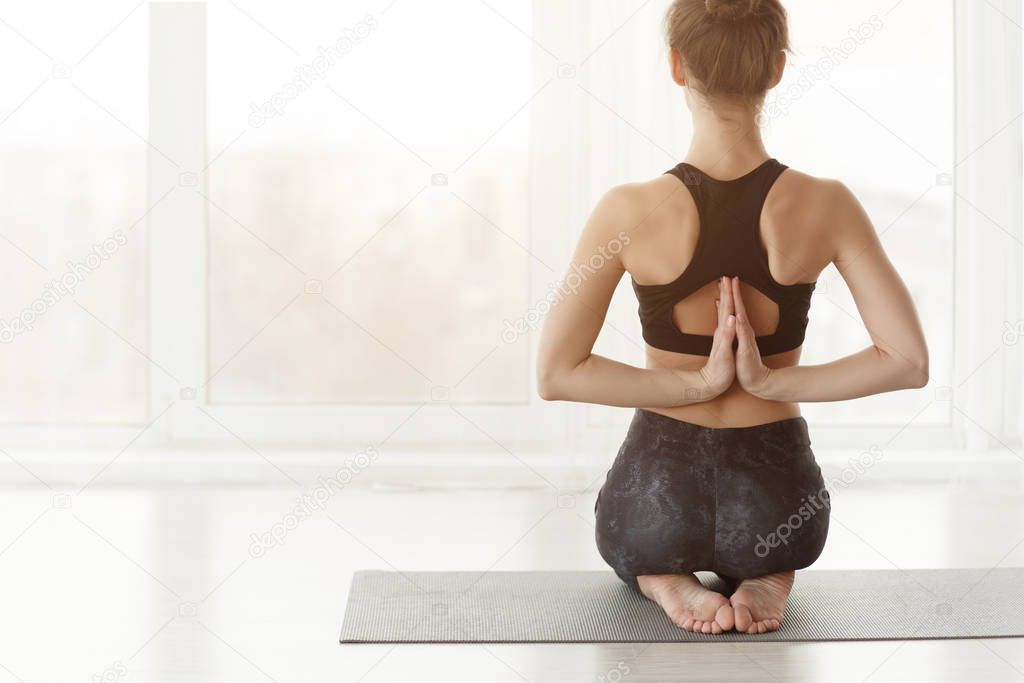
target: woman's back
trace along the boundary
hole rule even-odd
[[[600,553],[620,577],[655,602],[683,629],[709,634],[733,630],[761,634],[779,628],[795,571],[809,566],[820,555],[827,533],[830,505],[798,402],[837,401],[923,386],[928,382],[928,350],[910,294],[888,257],[863,207],[841,182],[817,179],[790,169],[767,154],[759,128],[766,92],[781,81],[788,47],[788,22],[780,0],[674,0],[665,16],[672,80],[681,87],[694,123],[686,162],[651,181],[615,187],[600,199],[583,228],[558,299],[547,314],[538,350],[537,389],[541,398],[635,408],[632,420],[596,501],[596,536]],[[830,263],[848,286],[872,344],[857,352],[817,365],[799,364],[815,282]],[[593,352],[613,296],[627,274],[633,280],[646,349],[646,367],[637,367]],[[712,571],[740,581],[728,598],[701,586],[696,571]],[[758,533],[787,528],[785,542],[760,549]],[[798,508],[805,523],[794,527],[790,521]]]
[[[664,302],[664,320],[644,320],[647,367],[695,370],[708,361],[700,340],[711,338],[717,323],[715,301],[719,295],[716,275],[733,275],[752,281],[741,286],[754,331],[766,340],[779,337],[779,344],[762,344],[765,364],[773,368],[798,364],[803,333],[802,319],[814,283],[835,254],[828,226],[837,183],[809,176],[772,161],[740,160],[730,162],[682,164],[652,181],[620,187],[623,200],[639,219],[622,254],[622,263],[635,284],[642,311],[658,308],[644,300],[652,297]],[[664,415],[710,427],[739,427],[799,416],[797,404],[763,400],[748,393],[737,384],[713,400],[670,408],[652,409]],[[708,195],[719,198],[712,208]],[[768,272],[755,268],[764,262]]]

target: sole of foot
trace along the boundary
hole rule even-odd
[[[741,581],[729,600],[734,610],[735,627],[737,631],[750,634],[760,634],[778,630],[784,617],[787,602],[795,577],[794,572],[785,572]]]
[[[705,588],[693,574],[681,575],[651,575],[638,577],[638,583],[643,594],[661,607],[666,614],[678,627],[690,632],[716,635],[734,629],[733,607],[725,596]]]

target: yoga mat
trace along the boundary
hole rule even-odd
[[[781,630],[761,635],[730,633],[717,636],[689,633],[675,626],[656,605],[625,585],[612,572],[405,572],[361,571],[354,573],[341,633],[341,643],[536,643],[806,641],[983,638],[1024,636],[1024,568],[857,571],[799,571]],[[725,586],[712,574],[698,574],[705,586],[725,593]]]

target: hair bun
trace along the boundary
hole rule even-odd
[[[713,17],[731,21],[735,21],[743,19],[756,13],[760,0],[705,0],[706,9]]]

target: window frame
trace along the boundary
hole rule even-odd
[[[147,174],[148,205],[160,204],[146,217],[149,236],[150,354],[188,384],[183,387],[151,367],[148,423],[121,427],[77,427],[13,426],[0,429],[9,444],[124,446],[128,439],[139,445],[302,443],[362,448],[399,428],[393,444],[413,448],[590,452],[621,440],[621,421],[597,419],[593,410],[543,402],[534,392],[524,405],[461,405],[444,402],[374,405],[222,405],[209,403],[202,385],[208,374],[206,351],[208,207],[182,173],[194,173],[201,187],[209,156],[206,139],[206,3],[150,2],[149,105],[151,146],[174,151],[185,171],[156,162],[151,148]],[[1024,221],[1020,124],[1022,80],[1020,1],[1004,0],[982,3],[954,0],[955,100],[955,159],[963,160],[954,170],[955,216],[954,378],[978,377],[963,389],[930,386],[923,391],[948,391],[952,420],[947,427],[908,427],[897,435],[893,448],[1015,448],[1024,422],[1020,353],[999,352],[1004,322],[1024,319],[1021,290],[1023,249],[1008,249],[1006,239],[1021,240]],[[556,165],[540,153],[545,144],[566,144],[559,127],[572,121],[551,121],[531,113],[530,202],[551,202],[545,185],[555,176],[575,191],[561,209],[566,227],[556,238],[568,254],[577,229],[570,219],[583,214],[586,150],[581,141]],[[893,441],[893,426],[856,425],[840,427],[823,425],[815,428],[816,448],[836,448]],[[578,10],[551,7],[535,1],[535,29],[555,13],[579,21]],[[546,275],[529,265],[530,302],[541,299],[547,290]],[[1000,129],[1014,144],[981,144]],[[530,334],[529,365],[535,360],[538,333]],[[544,229],[531,219],[530,236]],[[1001,232],[991,228],[993,218],[1005,229]],[[534,74],[550,72],[546,64]]]
[[[308,404],[242,404],[210,402],[205,386],[213,370],[207,366],[208,208],[197,192],[175,192],[164,201],[161,213],[150,216],[152,293],[151,304],[154,357],[169,358],[181,377],[193,378],[191,386],[181,387],[154,373],[151,400],[154,412],[169,406],[168,414],[154,427],[162,442],[225,442],[329,444],[363,447],[399,430],[388,442],[413,448],[428,444],[456,449],[468,446],[492,450],[536,449],[565,437],[566,424],[559,409],[540,409],[531,373],[529,400],[522,403],[460,403],[447,400],[441,391],[434,400],[424,402]],[[160,111],[151,112],[150,139],[157,148],[180,150],[179,157],[191,160],[200,185],[204,184],[203,172],[210,163],[206,137],[206,4],[152,3],[151,8],[151,100],[158,108],[173,102],[175,117],[162,117]],[[150,197],[160,196],[167,185],[176,182],[158,165],[149,165]],[[185,61],[174,47],[176,41],[186,41],[194,46]],[[527,365],[532,368],[535,351],[534,335],[530,335]],[[528,263],[529,292],[534,295],[535,265]],[[183,111],[195,121],[192,126],[181,126]]]

